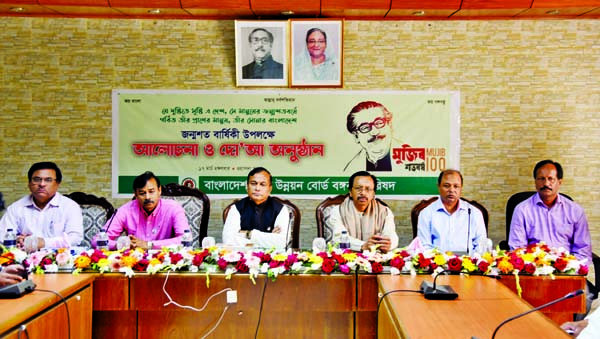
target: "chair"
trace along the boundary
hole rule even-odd
[[[506,206],[506,240],[501,241],[499,244],[500,249],[506,250],[510,249],[508,242],[510,232],[510,228],[513,214],[515,209],[518,204],[534,195],[537,191],[525,191],[513,194],[508,200]],[[588,279],[588,286],[590,290],[594,295],[593,299],[596,299],[600,290],[599,285],[600,287],[600,257],[596,254],[592,252],[592,263],[594,267],[595,277],[595,287]],[[569,200],[574,201],[568,194],[558,193]]]
[[[317,226],[317,236],[323,238],[328,242],[332,241],[333,237],[333,232],[325,225],[325,221],[331,212],[332,207],[339,205],[348,197],[349,193],[341,194],[334,197],[330,197],[321,202],[316,208],[315,214]],[[378,198],[376,198],[377,201],[387,207],[389,207],[387,204]]]
[[[300,249],[300,226],[301,216],[300,209],[294,204],[288,200],[274,196],[271,196],[271,198],[278,202],[279,202],[288,207],[292,212],[292,218],[291,222],[293,223],[292,227],[291,240],[291,249]],[[222,214],[223,222],[225,222],[230,209],[239,199],[237,199],[225,207]]]
[[[207,195],[198,189],[185,186],[174,183],[170,183],[165,185],[161,185],[161,197],[167,199],[171,199],[180,203],[184,209],[193,237],[192,247],[196,248],[199,247],[203,239],[207,236],[208,228],[208,223],[210,212],[210,201]]]
[[[72,193],[64,195],[79,204],[82,210],[84,237],[81,243],[81,246],[91,248],[91,242],[94,236],[103,228],[107,221],[111,218],[115,211],[114,207],[112,205],[106,198],[80,192],[72,192]]]
[[[417,237],[418,231],[418,218],[421,211],[432,203],[436,201],[439,197],[435,196],[430,198],[422,200],[414,206],[411,210],[411,222],[413,234],[413,238]],[[487,234],[489,222],[489,214],[486,208],[481,204],[474,200],[471,200],[461,197],[461,200],[465,201],[479,209],[482,214],[484,222]]]

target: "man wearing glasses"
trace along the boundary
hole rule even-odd
[[[347,230],[350,240],[350,249],[357,251],[375,249],[385,253],[397,247],[398,243],[398,237],[395,229],[394,216],[390,208],[376,198],[377,177],[365,171],[360,171],[353,174],[349,180],[349,196],[339,205],[333,207],[331,213],[324,218],[325,226],[332,232],[332,242],[339,243],[342,231]]]
[[[263,28],[256,28],[250,33],[248,38],[249,42],[249,46],[253,55],[254,61],[242,67],[242,79],[283,79],[283,66],[281,63],[274,61],[271,52],[274,40],[272,33]]]
[[[30,252],[43,248],[66,248],[79,245],[83,238],[83,221],[81,209],[77,203],[57,192],[62,180],[62,173],[56,164],[52,162],[39,162],[32,165],[28,172],[29,182],[28,186],[31,193],[10,205],[0,222],[0,238],[4,239],[7,229],[12,229],[17,235],[17,247],[22,248]]]
[[[390,151],[392,139],[392,113],[380,103],[373,101],[363,101],[354,106],[347,116],[347,130],[354,136],[355,140],[362,148],[347,164],[344,168],[345,172],[353,162],[360,164],[366,162],[365,166],[367,171],[392,171],[391,162]]]
[[[247,197],[236,201],[231,207],[226,218],[223,230],[223,242],[227,245],[238,247],[243,247],[251,245],[261,248],[269,248],[274,247],[280,249],[288,248],[286,242],[291,242],[290,229],[290,212],[286,206],[270,197],[272,189],[272,177],[269,171],[261,166],[251,170],[247,177]]]

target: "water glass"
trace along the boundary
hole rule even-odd
[[[202,248],[207,248],[214,247],[216,243],[215,238],[210,236],[206,236],[208,237],[204,237],[202,241]]]
[[[312,248],[314,253],[325,252],[327,248],[327,245],[325,239],[320,237],[315,237],[312,243]]]

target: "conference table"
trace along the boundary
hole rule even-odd
[[[496,328],[505,320],[511,317],[530,310],[531,306],[517,296],[501,282],[485,276],[445,276],[438,279],[437,284],[449,285],[460,295],[454,300],[427,300],[423,295],[405,290],[418,290],[423,280],[431,281],[431,276],[415,276],[411,277],[382,275],[377,277],[380,292],[384,295],[390,291],[401,290],[387,294],[382,301],[378,318],[378,338],[491,338]],[[497,330],[496,338],[570,338],[556,323],[539,312],[534,312],[507,323]]]
[[[229,276],[222,274],[187,273],[153,274],[137,273],[130,278],[120,273],[82,273],[78,275],[59,273],[32,276],[38,287],[36,291],[14,300],[0,300],[0,306],[6,315],[0,321],[0,338],[18,338],[21,325],[26,324],[28,338],[66,338],[66,329],[71,328],[71,338],[203,338],[382,338],[472,337],[490,338],[493,330],[503,319],[532,308],[527,302],[521,299],[506,286],[507,282],[479,276],[451,276],[439,278],[440,283],[449,284],[459,292],[459,298],[451,301],[431,301],[416,293],[393,293],[384,298],[381,311],[377,312],[379,294],[395,289],[418,289],[420,281],[433,279],[430,275],[407,275],[393,276],[386,274],[279,275],[274,282],[266,276],[259,276],[253,282],[246,273]],[[498,338],[534,336],[559,338],[565,336],[557,324],[538,311],[501,329]],[[68,326],[64,307],[57,296],[41,289],[57,291],[65,297],[69,306],[70,322]],[[532,277],[532,283],[542,286],[553,283],[551,279]],[[586,280],[582,277],[565,277],[565,281],[580,283]],[[580,309],[582,300],[575,302],[575,308]],[[235,290],[235,297],[226,294]],[[439,337],[434,333],[445,333]]]

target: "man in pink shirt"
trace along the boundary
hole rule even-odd
[[[116,240],[124,230],[131,241],[131,248],[158,249],[164,246],[181,244],[181,238],[185,230],[190,228],[183,208],[178,202],[168,199],[161,199],[161,189],[160,180],[151,172],[147,171],[134,179],[133,186],[135,199],[120,207],[104,227],[109,238],[109,247],[112,249],[116,248]]]

